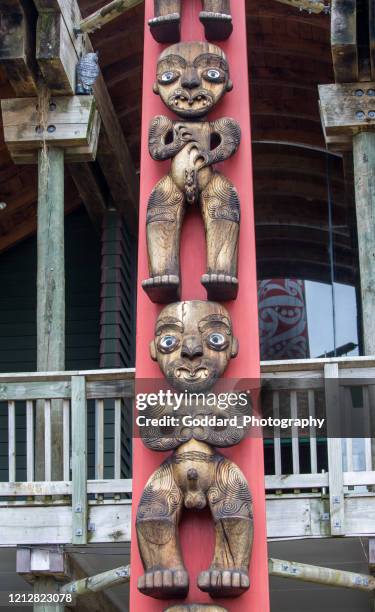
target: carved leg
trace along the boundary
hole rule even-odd
[[[237,266],[240,211],[240,206],[237,191],[229,180],[221,174],[215,173],[207,186],[201,195],[202,213],[205,225],[207,250],[207,273],[202,276],[201,281],[207,291],[208,300],[221,301],[236,299],[238,291]]]
[[[216,480],[208,492],[208,498],[212,514],[215,521],[216,541],[213,561],[210,568],[199,575],[198,580],[198,585],[201,590],[209,593],[213,597],[234,597],[240,595],[249,588],[250,584],[248,572],[250,562],[253,536],[253,522],[251,497],[246,479],[239,468],[231,461],[223,458],[217,465]]]
[[[232,20],[230,6],[230,0],[202,0],[203,10],[200,14],[200,20],[203,24],[205,28],[205,35],[208,40],[226,40],[231,34],[233,30]]]
[[[180,27],[181,5],[181,0],[154,0],[154,7],[155,17],[149,20],[149,24],[152,35],[157,42],[164,43],[175,43],[180,41]]]
[[[185,598],[189,588],[189,578],[183,563],[178,536],[178,526],[183,498],[181,492],[174,479],[171,466],[167,461],[151,476],[143,492],[137,512],[136,526],[139,549],[146,574],[138,579],[138,589],[144,594],[159,599]]]
[[[179,263],[179,251],[181,227],[184,213],[184,196],[172,180],[171,176],[167,175],[156,185],[149,199],[147,214],[147,238],[150,278],[142,282],[143,288],[154,303],[168,303],[179,300],[180,294]]]

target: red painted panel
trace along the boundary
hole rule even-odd
[[[238,153],[230,160],[222,164],[224,173],[231,179],[238,190],[241,202],[241,224],[239,270],[240,289],[237,300],[226,304],[232,316],[235,333],[240,341],[240,354],[231,363],[225,375],[230,378],[259,378],[258,322],[253,209],[253,192],[251,166],[251,138],[249,111],[245,0],[232,0],[234,32],[230,39],[221,45],[228,57],[234,88],[223,100],[209,117],[231,116],[241,124],[242,142]],[[145,47],[143,93],[141,177],[140,230],[138,270],[137,351],[136,369],[138,378],[162,378],[158,366],[149,358],[148,345],[153,336],[154,326],[160,307],[150,302],[141,287],[141,281],[148,277],[145,220],[148,197],[154,185],[168,170],[169,162],[161,163],[153,161],[148,152],[147,137],[149,122],[155,114],[169,114],[158,97],[152,93],[157,57],[164,47],[153,40],[148,30],[147,21],[153,14],[153,0],[145,0]],[[224,453],[239,465],[247,478],[253,495],[255,536],[251,568],[252,587],[249,592],[237,599],[217,601],[232,612],[243,611],[269,612],[269,606],[263,456],[263,442],[258,438],[253,438]],[[184,560],[190,575],[190,591],[187,601],[196,603],[213,601],[196,587],[196,579],[200,571],[209,567],[213,550],[213,527],[208,515],[185,513],[180,530]],[[133,523],[131,555],[132,578],[131,585],[131,611],[138,612],[161,611],[167,607],[167,603],[143,596],[137,590],[137,578],[143,571],[136,542],[134,521],[137,505],[146,480],[162,461],[164,456],[146,449],[140,440],[135,439],[133,454]],[[200,283],[200,276],[205,270],[205,247],[203,226],[199,215],[192,213],[185,221],[182,237],[181,259],[182,263],[182,299],[206,299],[206,294]],[[204,40],[204,33],[198,17],[201,6],[200,0],[183,0],[182,40]]]

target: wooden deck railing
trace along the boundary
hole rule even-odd
[[[8,473],[0,484],[0,507],[43,503],[43,496],[60,496],[60,500],[71,507],[73,544],[87,543],[88,505],[130,498],[132,486],[130,476],[131,401],[134,395],[134,369],[122,370],[110,370],[0,375],[0,414],[7,413],[7,440],[7,458]],[[271,537],[281,537],[282,503],[290,509],[293,502],[310,514],[310,526],[305,528],[306,535],[345,535],[354,531],[346,527],[353,523],[354,501],[366,497],[365,508],[373,513],[375,477],[373,448],[370,436],[358,441],[333,437],[312,428],[303,434],[290,430],[284,437],[277,429],[266,435],[265,443],[267,463],[266,492],[273,523]],[[331,408],[336,404],[341,409],[352,406],[355,398],[359,417],[367,422],[369,431],[374,410],[375,358],[344,358],[283,362],[269,362],[262,364],[263,399],[275,418],[317,416],[326,418],[329,433]],[[52,412],[57,401],[62,409],[63,463],[61,480],[53,482]],[[37,411],[44,411],[44,479],[35,480],[35,423]],[[356,449],[360,443],[362,464],[358,464]],[[363,534],[375,529],[372,524],[362,529]]]
[[[316,496],[327,501],[323,519],[331,525],[326,535],[346,535],[345,512],[348,498],[371,497],[375,483],[374,452],[371,436],[375,422],[373,415],[375,408],[375,358],[350,358],[273,362],[262,363],[263,403],[272,406],[273,417],[305,418],[318,416],[326,420],[326,428],[319,434],[314,426],[306,433],[290,430],[283,439],[280,430],[276,429],[272,432],[273,467],[266,476],[266,489],[268,500],[292,499]],[[339,420],[355,410],[362,424],[363,438],[337,437],[340,426]],[[289,455],[283,463],[282,444],[289,450]],[[301,447],[306,448],[303,467],[301,463]],[[361,447],[360,462],[355,451],[355,447]],[[368,532],[363,522],[363,533]]]

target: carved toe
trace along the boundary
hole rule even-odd
[[[207,40],[212,40],[216,41],[225,40],[229,38],[233,30],[232,18],[231,15],[206,11],[202,11],[199,17],[205,28],[205,35]]]
[[[225,570],[211,569],[201,573],[198,578],[198,585],[199,589],[210,594],[213,597],[235,597],[239,596],[244,592],[250,588],[250,582],[248,573],[242,570],[231,569]]]
[[[142,282],[142,286],[152,302],[157,303],[171,303],[180,300],[180,283],[178,275],[164,275],[162,276],[156,276],[148,279]]]
[[[237,296],[239,286],[237,277],[221,274],[204,274],[201,279],[202,285],[206,288],[208,300],[219,301],[235,300]]]
[[[185,598],[189,589],[189,578],[187,572],[183,569],[165,569],[146,572],[143,576],[139,577],[138,582],[138,590],[145,595],[158,599],[181,598]]]
[[[173,13],[166,15],[157,17],[150,19],[148,23],[153,37],[158,43],[176,43],[180,41],[180,15],[177,13]]]

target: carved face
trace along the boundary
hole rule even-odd
[[[226,309],[221,305],[214,302],[190,301],[172,304],[163,309],[156,322],[155,337],[150,346],[151,357],[158,362],[160,367],[170,384],[179,391],[201,392],[209,390],[224,372],[230,359],[238,354],[238,340],[233,337],[231,319]]]
[[[213,44],[201,42],[190,42],[173,45],[166,49],[159,57],[157,68],[157,79],[154,85],[154,92],[160,95],[166,106],[180,116],[186,118],[196,118],[203,117],[213,108],[226,92],[232,90],[232,84],[229,78],[229,69],[225,55],[221,49]]]

